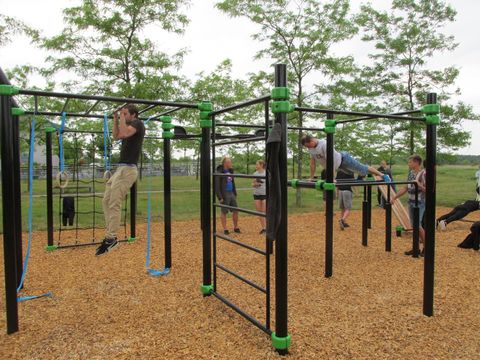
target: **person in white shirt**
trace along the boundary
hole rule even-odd
[[[382,173],[373,167],[361,163],[350,155],[348,152],[339,152],[334,149],[334,172],[340,169],[348,173],[357,173],[362,176],[365,176],[369,173],[382,177],[384,181],[389,182],[391,181],[389,176]],[[326,169],[326,140],[316,138],[310,135],[304,135],[301,140],[302,145],[307,148],[311,156],[310,165],[310,178],[313,179],[315,174],[317,160]]]

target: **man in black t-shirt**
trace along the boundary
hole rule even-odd
[[[121,108],[120,115],[116,111],[114,114],[112,136],[114,140],[122,139],[120,158],[117,169],[113,175],[106,183],[103,204],[106,231],[105,238],[100,246],[96,249],[96,256],[103,255],[118,245],[117,236],[117,232],[120,226],[121,218],[121,205],[128,192],[137,179],[137,164],[142,148],[145,131],[144,123],[138,119],[138,110],[135,105],[129,104]]]

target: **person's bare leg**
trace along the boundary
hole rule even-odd
[[[222,225],[224,230],[227,230],[227,214],[223,212],[221,214],[221,223]]]
[[[234,229],[237,229],[238,227],[238,217],[239,219],[238,211],[234,211],[232,215],[234,227]]]
[[[266,214],[266,200],[261,200],[261,203],[262,207],[261,211]],[[265,217],[261,217],[262,229],[266,229],[266,219]]]
[[[350,213],[350,209],[343,209],[342,212],[342,220],[345,222],[348,217]]]
[[[263,212],[262,200],[255,200],[255,205],[256,211],[261,212]],[[263,230],[265,228],[264,221],[265,223],[265,218],[259,216],[259,220],[262,227]]]

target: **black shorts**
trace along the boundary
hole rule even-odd
[[[266,200],[267,196],[266,198],[266,195],[253,195],[254,200]]]

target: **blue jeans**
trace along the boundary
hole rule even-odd
[[[368,166],[359,162],[359,161],[354,158],[347,152],[341,152],[342,156],[342,162],[339,168],[345,171],[352,173],[357,173],[362,176],[366,176],[368,173]]]
[[[420,200],[418,201],[419,215],[419,224],[421,227],[423,217],[425,210],[425,202],[424,200]],[[408,199],[408,208],[410,220],[412,226],[413,228],[414,210],[415,202],[416,201]]]

